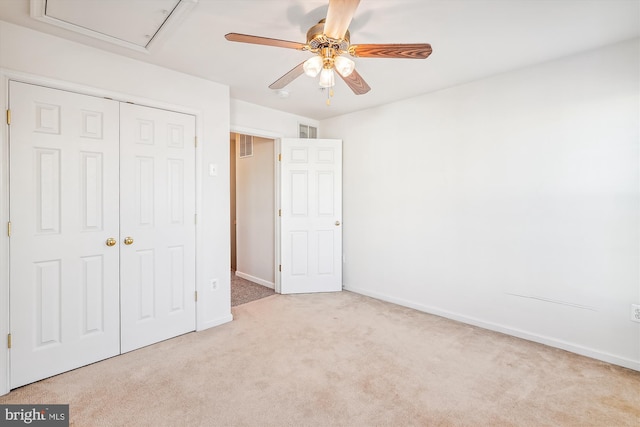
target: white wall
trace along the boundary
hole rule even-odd
[[[319,121],[287,113],[253,104],[243,101],[231,99],[230,107],[231,109],[230,117],[231,129],[236,132],[252,135],[273,138],[284,138],[282,137],[294,138],[298,138],[298,126],[300,123],[319,127]]]
[[[640,324],[630,321],[630,303],[640,303],[639,253],[640,231],[639,155],[640,99],[639,40],[635,40],[376,108],[322,121],[321,137],[344,139],[344,282],[347,289],[463,321],[516,335],[640,370]]]
[[[236,228],[237,246],[237,269],[236,274],[241,277],[273,289],[275,285],[275,238],[275,234],[274,149],[274,140],[254,136],[253,155],[249,157],[237,158],[236,163],[236,210],[237,224]],[[237,139],[236,144],[236,153],[240,152]]]
[[[199,292],[198,309],[198,329],[230,321],[229,222],[229,99],[228,87],[222,85],[125,58],[99,50],[33,31],[0,21],[0,66],[5,76],[17,72],[45,78],[52,84],[69,89],[87,90],[92,94],[112,96],[118,99],[161,106],[174,107],[197,115],[199,142],[198,153],[200,161],[197,166],[200,183],[198,190],[199,203],[197,284]],[[5,233],[0,233],[0,265],[3,269],[0,284],[0,336],[5,336],[8,331],[8,289],[7,256],[8,240]],[[7,151],[7,127],[3,122],[0,142],[3,152],[0,174],[0,213],[2,224],[8,220],[6,155]],[[0,394],[7,391],[7,351],[0,351]],[[214,178],[207,175],[209,163],[217,164],[218,174]],[[216,291],[206,285],[211,277],[219,280]],[[0,87],[0,99],[7,100],[6,81]]]

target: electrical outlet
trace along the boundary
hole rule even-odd
[[[218,285],[218,280],[216,279],[210,279],[209,281],[210,289],[213,291],[217,289]]]
[[[631,320],[640,323],[640,304],[631,304]]]

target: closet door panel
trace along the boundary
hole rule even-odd
[[[121,223],[121,301],[122,352],[128,351],[188,332],[195,329],[195,116],[129,104],[121,104],[121,184],[120,189]]]
[[[12,225],[10,252],[11,388],[16,387],[115,355],[120,352],[119,307],[119,266],[118,245],[107,246],[107,238],[117,239],[119,230],[118,189],[119,160],[118,102],[34,85],[11,81],[9,85],[9,104],[12,111],[12,122],[10,126],[10,218]]]

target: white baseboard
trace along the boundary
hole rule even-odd
[[[275,289],[275,286],[273,282],[270,282],[260,278],[238,271],[234,273],[239,277],[252,282],[266,287],[271,289]]]
[[[588,357],[634,370],[640,371],[640,361],[636,361],[567,342],[495,323],[484,321],[483,320],[421,304],[415,302],[394,297],[384,294],[350,286],[345,284],[343,288],[348,291],[360,294],[417,310],[423,312],[454,320],[531,341],[557,348]]]
[[[201,331],[230,322],[233,320],[233,316],[230,312],[228,315],[207,321],[197,325],[196,331]]]

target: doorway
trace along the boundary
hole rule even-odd
[[[275,176],[274,155],[275,143],[273,139],[231,132],[230,137],[230,199],[232,298],[232,306],[237,305],[234,299],[234,285],[245,284],[242,280],[250,282],[246,287],[257,297],[267,296],[262,288],[251,288],[252,283],[273,290],[275,286]]]

